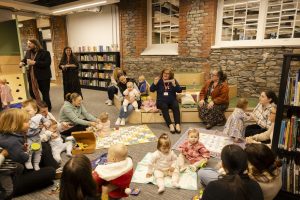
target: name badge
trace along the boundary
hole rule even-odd
[[[168,92],[164,92],[164,96],[168,96]]]

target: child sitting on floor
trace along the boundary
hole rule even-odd
[[[122,144],[116,144],[111,146],[108,150],[107,159],[107,163],[104,165],[99,165],[94,169],[93,175],[94,179],[98,185],[100,191],[102,191],[102,196],[104,196],[108,193],[109,198],[117,199],[129,196],[125,191],[129,187],[133,173],[133,164],[132,160],[128,155],[128,150],[126,146]]]
[[[38,107],[36,102],[34,99],[30,99],[25,101],[22,103],[22,109],[23,109],[29,114],[31,118],[29,122],[29,129],[26,135],[27,137],[27,141],[29,148],[29,158],[25,165],[26,168],[29,169],[39,170],[40,169],[39,164],[41,160],[42,147],[41,146],[41,139],[45,138],[49,138],[48,137],[43,129],[43,127],[49,127],[51,123],[50,120],[47,119],[40,114],[36,113],[38,112]],[[33,156],[33,166],[31,161]]]
[[[153,99],[151,96],[147,96],[147,99],[146,100],[142,102],[142,104],[141,108],[142,108],[147,112],[158,112],[157,106],[156,105],[156,101],[154,100]]]
[[[172,185],[177,188],[179,188],[179,172],[177,164],[177,157],[175,153],[171,150],[171,141],[169,137],[166,133],[164,133],[159,137],[157,145],[157,149],[158,150],[153,153],[148,167],[148,171],[146,175],[147,178],[151,177],[153,174],[156,179],[157,184],[158,188],[158,193],[161,193],[165,191],[164,178],[166,176],[171,176],[172,178]]]
[[[234,138],[234,142],[239,143],[237,142],[242,142],[244,138],[244,122],[251,119],[250,114],[249,114],[245,112],[247,109],[248,104],[248,100],[244,98],[239,98],[241,99],[238,99],[236,107],[233,112],[228,119],[225,125],[225,127],[223,131],[223,133]]]
[[[60,135],[57,122],[53,120],[51,120],[51,125],[47,128],[46,129],[45,133],[46,135],[50,135],[50,143],[49,141],[52,150],[53,158],[59,163],[61,163],[61,153],[64,151],[66,151],[66,155],[70,157],[72,156],[71,150],[72,152],[73,145],[72,141],[71,141],[67,139],[73,136],[68,136],[70,137],[66,138],[66,142],[64,144],[63,140]]]
[[[193,171],[197,171],[199,168],[204,166],[207,162],[210,157],[210,153],[206,148],[200,141],[199,143],[199,131],[196,129],[190,129],[188,132],[188,139],[181,146],[180,144],[179,151],[181,152],[178,159],[178,163],[180,168],[180,172],[182,172],[186,170],[188,166]]]
[[[2,108],[5,109],[10,107],[10,103],[13,101],[13,97],[11,92],[11,88],[7,85],[7,82],[5,78],[1,78],[0,81],[0,99],[2,104]]]
[[[127,82],[127,89],[122,93],[125,95],[123,103],[124,111],[125,112],[127,112],[127,107],[129,104],[133,104],[132,105],[137,112],[139,111],[138,106],[138,104],[136,100],[136,97],[140,97],[140,95],[139,91],[137,91],[134,87],[133,83],[131,82]]]
[[[100,114],[99,118],[100,120],[96,126],[97,132],[96,130],[96,135],[101,137],[105,137],[108,136],[111,130],[110,127],[110,123],[109,116],[107,112],[104,112]]]

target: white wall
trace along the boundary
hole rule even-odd
[[[98,48],[99,45],[103,45],[104,50],[106,46],[110,46],[113,44],[118,44],[118,49],[120,44],[119,39],[119,16],[118,11],[115,5],[102,6],[102,12],[98,13],[84,12],[72,14],[67,16],[67,30],[69,46],[73,48],[76,47],[75,51],[78,51],[78,46],[95,46]]]

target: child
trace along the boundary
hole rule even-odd
[[[60,184],[60,190],[59,199],[64,200],[79,200],[86,199],[93,200],[100,199],[97,190],[97,186],[93,179],[92,174],[92,170],[90,160],[84,155],[76,155],[69,160],[68,160],[66,164],[64,165],[61,179]]]
[[[67,141],[67,138],[65,143],[64,144],[63,140],[60,135],[58,128],[58,124],[56,121],[52,120],[51,120],[51,125],[47,128],[46,129],[45,133],[46,135],[50,135],[50,143],[49,141],[52,150],[53,158],[59,163],[61,163],[61,156],[60,154],[64,151],[66,151],[66,155],[70,157],[72,156],[71,152],[73,147],[73,145],[72,141]]]
[[[41,146],[41,138],[48,138],[48,137],[42,129],[44,126],[49,127],[51,123],[51,122],[44,117],[40,114],[37,114],[38,110],[37,104],[35,100],[34,99],[30,99],[25,101],[22,103],[22,109],[23,109],[29,114],[31,118],[29,122],[29,129],[27,133],[27,142],[29,146],[29,158],[27,162],[25,163],[25,167],[28,169],[32,169],[36,170],[36,171],[40,169],[39,164],[41,160],[41,155],[42,151]],[[36,149],[31,147],[33,147],[32,143],[33,144],[38,144]],[[33,155],[33,165],[32,165],[31,161]]]
[[[151,96],[147,96],[146,100],[142,102],[142,104],[141,108],[142,108],[147,112],[158,112],[158,110],[156,106],[156,101],[154,100],[153,99]]]
[[[183,143],[179,148],[179,150],[181,153],[179,156],[178,161],[180,169],[181,173],[182,171],[186,170],[187,166],[185,163],[187,162],[189,166],[192,171],[196,171],[201,167],[206,164],[208,160],[210,157],[210,153],[206,148],[200,141],[199,143],[199,131],[196,129],[190,129],[188,132],[188,140]]]
[[[172,185],[177,188],[179,188],[179,171],[177,165],[177,158],[176,154],[172,151],[170,150],[171,146],[171,142],[170,139],[166,133],[163,133],[159,138],[158,140],[157,149],[152,155],[146,176],[148,178],[154,175],[154,178],[155,176],[158,187],[158,192],[159,194],[163,192],[164,192],[165,188],[164,183],[164,177],[167,176],[171,176],[172,178]]]
[[[5,78],[1,78],[0,81],[0,98],[2,103],[2,107],[3,109],[8,108],[10,107],[10,103],[13,101],[13,97],[11,92],[11,88],[7,85],[7,82]]]
[[[127,89],[122,93],[126,96],[125,97],[123,102],[124,112],[127,112],[127,108],[128,104],[131,104],[132,104],[135,110],[135,111],[139,112],[138,105],[137,101],[136,100],[137,97],[140,97],[140,93],[135,89],[133,83],[131,82],[127,82]],[[132,102],[130,103],[130,101],[134,101]],[[127,98],[128,96],[129,100]]]
[[[139,76],[138,81],[139,81],[138,86],[138,88],[140,92],[142,97],[147,97],[149,92],[149,89],[150,87],[148,83],[145,79],[144,75],[140,75],[142,76]]]
[[[98,165],[95,169],[93,173],[94,180],[97,182],[99,188],[102,187],[102,196],[107,190],[109,198],[118,199],[129,195],[124,191],[129,187],[133,173],[133,164],[132,160],[128,155],[128,150],[126,146],[122,144],[116,144],[111,146],[108,150],[107,159],[107,165]],[[102,185],[107,185],[106,189],[104,192]]]
[[[233,112],[228,119],[225,125],[225,127],[223,131],[223,133],[230,136],[234,138],[234,142],[239,143],[237,142],[242,142],[244,137],[244,121],[248,120],[250,119],[250,115],[244,112],[247,110],[248,100],[244,98],[239,98],[236,107]]]
[[[99,118],[100,120],[96,126],[97,131],[96,132],[97,136],[105,137],[109,135],[110,131],[110,122],[109,117],[107,112],[104,112],[100,114]]]

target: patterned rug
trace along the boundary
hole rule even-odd
[[[213,157],[220,158],[220,155],[223,147],[229,144],[233,144],[234,143],[232,139],[228,136],[227,135],[223,135],[222,132],[221,132],[217,130],[208,130],[200,128],[196,128],[199,130],[200,134],[199,141],[204,144],[207,149],[211,152],[211,156]],[[187,137],[188,129],[177,142],[173,145],[172,149],[178,150],[179,146],[186,141]],[[243,143],[238,143],[243,149],[245,145],[244,143]]]
[[[96,147],[98,149],[105,148],[109,148],[112,144],[116,144],[121,143],[125,145],[132,145],[141,143],[145,143],[157,141],[157,138],[155,134],[151,131],[147,125],[137,125],[139,126],[120,127],[119,130],[112,130],[111,134],[109,136],[101,138],[99,137],[97,138]]]

